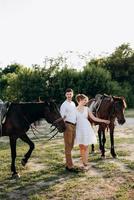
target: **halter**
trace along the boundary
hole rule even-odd
[[[61,118],[60,116],[59,118],[55,120],[52,124],[52,126],[59,122],[63,120],[62,116]]]

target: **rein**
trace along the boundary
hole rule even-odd
[[[42,134],[44,134],[39,131],[33,126],[32,126],[24,114],[23,117],[30,127],[33,133],[38,140],[40,138],[38,137],[37,136],[34,131],[34,129],[37,133]],[[56,123],[62,121],[62,117],[59,118],[52,123],[51,128],[53,125],[54,127]],[[50,141],[53,137],[56,137],[54,136],[58,134],[58,130],[56,133],[49,138],[46,142]],[[55,131],[57,127],[56,127],[50,131],[51,132],[45,135],[48,135],[54,131]]]
[[[62,121],[64,119],[61,117],[59,118],[52,123],[52,125],[56,124],[58,122]]]

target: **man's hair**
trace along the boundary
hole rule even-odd
[[[65,92],[65,93],[69,92],[73,92],[73,89],[69,88],[67,88]]]
[[[82,94],[78,94],[76,97],[76,101],[79,102],[79,101],[84,99],[87,98],[88,100],[88,97],[86,95]]]

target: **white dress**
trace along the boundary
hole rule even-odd
[[[86,145],[91,144],[95,144],[97,143],[97,139],[93,129],[89,121],[88,120],[88,107],[84,106],[84,110],[85,111],[81,112],[77,110],[76,113],[77,118],[76,129],[76,133],[75,144],[82,144]]]

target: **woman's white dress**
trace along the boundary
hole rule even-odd
[[[76,134],[75,143],[78,144],[82,144],[86,145],[91,144],[95,144],[97,143],[97,139],[93,129],[89,121],[88,120],[88,107],[84,106],[84,108],[83,112],[81,112],[76,109],[77,120],[76,127]]]

